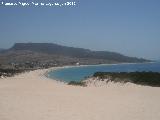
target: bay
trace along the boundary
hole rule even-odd
[[[65,68],[52,71],[49,72],[48,75],[51,78],[59,80],[66,82],[75,81],[80,81],[85,79],[86,77],[91,76],[96,72],[136,72],[136,71],[140,72],[144,71],[147,72],[151,71],[152,72],[160,72],[160,62],[156,62],[152,63],[145,63],[129,64],[114,64],[98,65],[94,65],[82,66],[76,67],[78,66],[73,67]]]

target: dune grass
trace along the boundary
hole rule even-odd
[[[101,80],[106,79],[108,79],[113,82],[125,82],[123,83],[129,82],[142,85],[146,85],[156,87],[160,87],[160,73],[156,72],[96,72],[93,76],[93,77],[97,77],[101,79]]]

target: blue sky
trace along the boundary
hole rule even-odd
[[[151,59],[160,59],[160,19],[160,0],[78,0],[80,1],[74,0],[78,2],[76,6],[68,7],[30,7],[0,7],[0,48],[8,48],[12,46],[15,42],[43,42],[56,43],[64,45],[77,47],[88,48],[94,50],[105,50],[119,52],[126,55],[146,58]],[[18,1],[16,0],[9,0],[12,1]],[[65,0],[58,0],[61,1]]]

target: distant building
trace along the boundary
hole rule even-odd
[[[76,64],[78,67],[80,65],[78,61]]]

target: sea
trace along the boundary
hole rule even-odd
[[[54,79],[59,80],[65,82],[76,81],[80,81],[85,79],[90,76],[91,76],[96,72],[137,72],[135,71],[142,72],[142,71],[149,72],[160,72],[160,62],[156,62],[152,63],[138,63],[128,64],[130,63],[124,64],[109,64],[97,65],[79,66],[71,67],[59,69],[52,71],[51,70],[48,74],[48,77]]]

